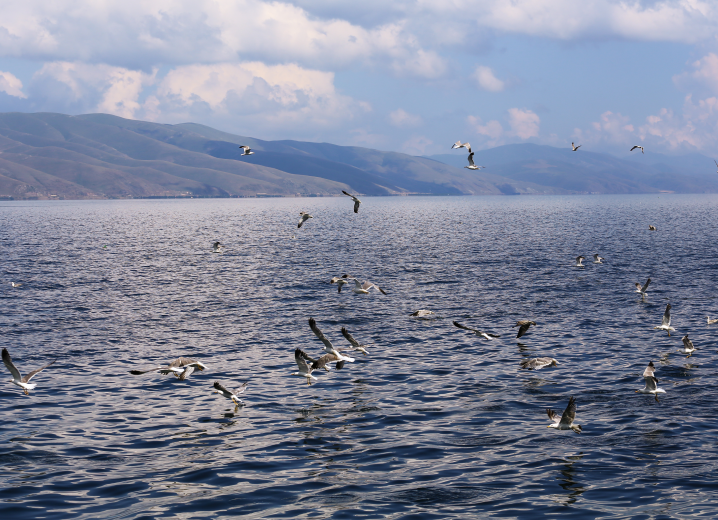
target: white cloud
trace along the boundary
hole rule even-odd
[[[496,120],[489,121],[485,124],[482,124],[482,118],[471,115],[467,117],[467,121],[476,134],[489,138],[483,143],[482,147],[488,148],[504,144],[504,130],[500,122]]]
[[[681,115],[676,115],[671,109],[662,108],[657,115],[648,116],[645,124],[638,129],[638,133],[641,139],[656,143],[673,150],[705,150],[714,149],[718,144],[718,98],[714,97],[706,98],[694,103],[690,95],[685,98],[683,110]]]
[[[540,117],[531,110],[525,109],[512,108],[508,110],[509,114],[509,124],[514,135],[524,140],[534,137],[538,137],[539,133]]]
[[[718,57],[715,53],[710,53],[692,64],[693,71],[674,76],[673,80],[677,87],[687,90],[692,90],[697,86],[707,88],[712,94],[718,94]]]
[[[12,74],[13,73],[0,71],[0,91],[12,96],[20,98],[27,98],[27,95],[22,90],[23,86],[21,80]]]
[[[473,74],[473,77],[476,81],[479,87],[486,91],[495,92],[503,91],[505,87],[505,82],[496,78],[491,68],[484,66],[478,66]]]
[[[420,116],[409,113],[400,108],[389,114],[389,120],[392,125],[398,127],[414,127],[418,126],[422,124],[422,119]]]

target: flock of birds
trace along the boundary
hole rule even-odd
[[[335,363],[335,370],[340,370],[348,363],[352,363],[356,360],[348,355],[349,351],[359,352],[367,356],[367,346],[360,344],[344,326],[340,331],[351,347],[345,348],[335,347],[319,328],[312,317],[308,321],[311,330],[324,346],[324,354],[315,359],[299,348],[295,349],[294,356],[298,371],[290,375],[306,378],[308,386],[317,379],[312,372],[323,369],[330,372],[330,363]],[[202,371],[208,368],[201,361],[180,356],[168,364],[143,370],[132,369],[129,374],[140,375],[150,373],[171,374],[181,381],[187,379],[195,370]],[[549,408],[545,410],[551,422],[547,427],[562,430],[571,430],[578,434],[582,432],[582,425],[574,424],[576,413],[576,402],[573,395],[561,416]],[[53,364],[55,360],[23,376],[12,360],[6,347],[2,349],[2,359],[13,378],[11,382],[22,389],[26,395],[37,386],[29,381],[37,374]],[[351,289],[354,294],[367,295],[373,289],[387,296],[385,291],[376,284],[368,281],[361,282],[357,277],[345,274],[331,278],[330,284],[336,284],[340,294],[344,285],[355,285]],[[635,392],[653,395],[658,402],[658,395],[666,392],[658,386],[658,380],[655,376],[655,367],[651,361],[643,373],[645,387]],[[246,391],[248,381],[232,391],[218,381],[214,381],[214,392],[232,401],[235,405],[235,411],[245,403],[237,397]],[[521,368],[535,370],[558,365],[558,361],[550,357],[540,357],[522,361]],[[667,304],[661,324],[653,328],[667,332],[668,336],[677,329],[671,327],[671,305]],[[486,340],[492,340],[500,335],[472,328],[453,320],[454,327],[469,331]],[[513,328],[518,327],[516,338],[520,338],[528,332],[531,326],[537,326],[536,322],[528,320],[518,320]],[[476,170],[486,167],[474,165],[470,143],[458,140],[451,148],[466,148],[469,152],[469,169]],[[686,334],[682,339],[684,348],[677,351],[689,357],[697,350]],[[644,301],[651,279],[644,284],[635,283],[636,291]],[[358,214],[361,203],[360,199],[345,191],[341,191],[354,202],[353,211]],[[411,313],[413,317],[423,318],[433,315],[433,311],[421,309]],[[297,228],[301,228],[313,216],[302,210]],[[222,253],[225,247],[218,240],[212,244],[211,253]],[[585,268],[583,255],[575,258],[575,267]],[[602,264],[605,259],[594,253],[594,264]],[[255,154],[249,147],[242,145],[243,155]],[[718,320],[707,317],[708,325],[718,324]],[[13,288],[21,287],[22,283],[10,282]],[[582,146],[572,143],[573,152]],[[640,148],[643,154],[643,146],[634,146],[631,151]],[[649,231],[656,231],[656,227],[649,224]]]

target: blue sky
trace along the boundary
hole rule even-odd
[[[360,3],[333,0],[263,1],[80,0],[47,2],[25,0],[4,2],[0,28],[0,111],[53,111],[73,114],[99,112],[164,123],[193,121],[238,134],[265,139],[295,139],[356,145],[420,154],[444,153],[455,140],[470,141],[476,150],[519,141],[568,147],[573,140],[587,149],[625,155],[632,144],[642,144],[652,151],[673,154],[695,151],[711,155],[718,144],[718,3],[695,0],[670,1],[556,0],[456,0],[438,3],[424,0]]]

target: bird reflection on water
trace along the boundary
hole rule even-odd
[[[554,500],[559,503],[566,506],[572,505],[577,501],[579,496],[588,488],[577,481],[577,469],[581,467],[576,465],[585,455],[580,451],[578,455],[566,457],[565,461],[560,464],[558,471],[559,475],[556,478],[559,482],[560,487],[564,489],[567,493],[563,495],[554,495]]]

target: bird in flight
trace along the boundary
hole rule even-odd
[[[482,337],[487,340],[491,340],[493,338],[499,338],[500,335],[493,334],[482,331],[465,326],[456,321],[453,321],[453,325],[459,328],[473,332],[477,335]]]
[[[29,395],[29,390],[33,390],[37,385],[29,383],[33,376],[40,372],[54,363],[56,359],[38,369],[32,371],[27,375],[23,377],[20,372],[14,364],[6,347],[2,349],[2,358],[3,362],[10,372],[13,378],[11,382],[22,389],[26,395]]]
[[[243,145],[238,147],[241,149],[243,149],[243,153],[240,155],[244,156],[254,154],[254,153],[249,146]]]
[[[646,283],[642,286],[638,283],[635,283],[636,289],[635,293],[636,292],[641,294],[643,299],[644,297],[645,299],[647,289],[651,282],[651,278],[648,278]]]
[[[244,402],[240,400],[237,396],[243,393],[246,389],[248,382],[243,383],[239,388],[233,391],[229,390],[218,381],[215,381],[213,386],[216,391],[212,393],[220,394],[227,398],[231,399],[235,406],[235,412],[240,405],[244,405]]]
[[[635,145],[629,150],[632,151],[636,149],[641,149],[642,153],[644,153],[644,149],[643,147],[638,145]]]
[[[307,213],[302,211],[303,212],[300,212],[301,217],[299,222],[298,224],[298,228],[301,228],[305,221],[306,222],[309,218],[313,218],[314,217]]]
[[[350,197],[354,202],[354,213],[358,213],[361,202],[358,198],[343,190],[342,189],[342,193]]]
[[[605,258],[599,256],[598,254],[594,254],[594,263],[603,263],[603,260],[605,260]]]
[[[664,390],[657,387],[658,379],[654,376],[655,368],[651,360],[648,365],[643,374],[644,379],[645,383],[645,387],[642,389],[634,391],[637,393],[650,394],[654,395],[656,402],[659,402],[657,395],[659,393],[665,393]]]
[[[671,317],[670,313],[671,305],[667,304],[662,320],[662,324],[659,326],[655,326],[654,329],[663,330],[667,332],[670,338],[670,331],[675,331],[676,329],[670,326],[671,321]]]
[[[523,336],[529,329],[531,325],[537,326],[536,322],[525,320],[520,320],[522,321],[517,321],[516,326],[515,324],[512,328],[516,327],[520,327],[518,333],[516,337],[517,339]]]
[[[582,263],[582,261],[586,258],[582,256],[578,256],[575,260],[576,262],[575,266],[578,267],[585,267]]]
[[[222,253],[223,251],[223,247],[219,241],[215,241],[217,242],[214,242],[212,252],[215,253]]]
[[[457,142],[453,144],[451,149],[456,149],[464,147],[465,149],[466,147],[470,154],[471,152],[471,145],[467,142],[462,144],[460,140],[457,141]]]
[[[580,145],[576,146],[572,141],[571,145],[572,147],[572,151],[576,151],[583,145]]]
[[[483,167],[475,165],[473,158],[474,154],[472,151],[470,154],[469,152],[468,158],[469,166],[467,166],[463,167],[472,170],[478,170]]]
[[[580,434],[582,431],[582,426],[574,423],[576,412],[576,407],[575,398],[572,396],[567,407],[564,411],[561,417],[560,417],[552,410],[550,408],[546,410],[549,417],[553,424],[548,425],[549,428],[555,428],[559,430],[572,430],[576,433]]]

